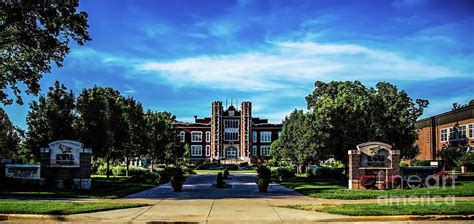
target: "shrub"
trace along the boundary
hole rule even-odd
[[[323,165],[321,166],[326,167],[340,168],[344,168],[344,164],[343,166],[342,162],[338,161],[335,161],[331,162],[327,162],[323,163]]]
[[[257,180],[256,182],[259,188],[259,192],[266,192],[271,181],[270,179],[271,177],[271,171],[267,166],[261,165],[259,167],[258,165],[257,171],[258,175],[257,176]]]
[[[395,189],[399,187],[401,183],[401,176],[397,175],[393,175],[395,176],[391,176],[387,177],[385,181],[384,180],[384,185],[385,189]]]
[[[129,176],[141,175],[147,171],[144,168],[135,166],[129,166]],[[112,168],[112,172],[114,176],[126,176],[126,166],[123,166],[119,165]]]
[[[360,185],[367,189],[371,189],[375,188],[376,180],[376,176],[370,175],[362,175],[359,180]]]
[[[410,166],[430,166],[430,161],[428,160],[418,160],[414,159],[416,160],[412,160],[410,164]]]
[[[172,176],[175,175],[176,172],[181,172],[183,171],[179,168],[171,167],[166,167],[160,171],[159,172],[159,173],[161,177],[161,183],[165,183],[169,182]]]
[[[405,162],[400,162],[400,167],[408,167],[409,165],[409,163]]]
[[[440,185],[438,186],[447,185],[452,185],[453,181],[451,176],[448,172],[444,171],[441,171],[437,173],[432,175],[432,176],[433,177],[428,179],[428,184],[431,186],[437,186],[436,184]]]
[[[157,172],[145,172],[143,173],[138,173],[131,177],[131,181],[133,182],[146,183],[157,185],[161,183],[161,181],[160,174]]]
[[[474,153],[465,153],[464,155],[459,158],[456,162],[457,165],[460,166],[474,166]]]
[[[174,191],[177,192],[181,192],[182,190],[182,186],[186,178],[184,177],[184,173],[181,168],[177,167],[178,168],[173,168],[169,170],[171,174],[171,176],[170,181]]]
[[[318,178],[327,179],[329,178],[336,179],[344,178],[344,168],[340,168],[326,167],[313,166],[308,170],[308,174],[309,176]]]
[[[462,147],[447,147],[438,152],[437,155],[437,156],[441,157],[443,160],[446,168],[450,169],[456,165],[456,161],[457,161],[461,158],[466,154],[466,148]]]
[[[277,173],[278,177],[283,178],[287,178],[294,177],[295,175],[295,171],[292,169],[285,167],[280,167],[277,169]]]

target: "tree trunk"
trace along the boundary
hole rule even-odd
[[[110,161],[109,163],[109,158],[107,158],[106,167],[106,174],[108,180],[109,178],[110,172],[110,168],[109,170],[110,167],[110,163],[109,165]]]
[[[152,157],[150,163],[151,161],[151,172],[154,172],[154,168],[153,167],[154,163],[154,159]]]
[[[126,177],[130,176],[129,175],[129,170],[130,160],[127,156],[126,161]]]

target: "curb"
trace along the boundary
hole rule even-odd
[[[0,214],[0,221],[11,220],[34,220],[51,221],[55,220],[57,221],[61,221],[65,220],[65,216],[63,215],[43,215],[25,214]]]
[[[474,215],[429,215],[425,216],[417,215],[402,215],[400,216],[356,216],[340,218],[324,219],[317,221],[328,222],[362,222],[385,221],[418,221],[427,220],[435,221],[458,220],[474,220]]]

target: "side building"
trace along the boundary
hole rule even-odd
[[[263,119],[252,117],[252,103],[247,101],[241,103],[241,107],[237,108],[232,104],[228,108],[224,109],[221,101],[214,101],[211,105],[211,117],[199,118],[196,115],[193,123],[176,123],[174,126],[180,130],[179,134],[182,141],[189,145],[190,149],[191,161],[218,161],[226,163],[254,162],[259,158],[268,159],[270,155],[270,146],[273,141],[277,140],[282,127],[282,124],[269,124],[267,119]]]
[[[472,150],[474,147],[474,104],[472,102],[467,106],[462,108],[437,115],[417,121],[416,126],[419,137],[415,144],[419,147],[420,153],[416,158],[420,160],[436,160],[440,159],[435,155],[451,141],[455,141],[466,140]]]

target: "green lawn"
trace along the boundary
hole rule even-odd
[[[93,184],[91,190],[73,190],[51,191],[39,191],[35,189],[28,189],[19,187],[12,189],[0,189],[0,196],[14,196],[37,197],[56,197],[63,198],[67,197],[76,198],[106,198],[110,199],[123,197],[131,194],[135,193],[154,187],[154,185],[141,183],[135,183],[130,181],[128,177],[111,177],[107,180],[105,176],[96,175],[92,175]]]
[[[474,201],[458,201],[454,203],[446,204],[444,202],[430,203],[411,203],[389,204],[381,203],[359,204],[326,205],[291,205],[287,207],[291,208],[321,212],[343,215],[356,216],[382,216],[405,215],[470,215],[474,214]]]
[[[210,173],[215,173],[222,172],[223,174],[224,170],[194,170],[197,174]],[[229,170],[229,172],[230,174],[235,173],[256,173],[256,170]]]
[[[146,206],[146,204],[136,203],[126,203],[104,202],[69,202],[47,201],[40,201],[18,200],[0,200],[0,214],[42,214],[61,215],[65,215],[81,213],[94,212],[118,209],[137,207]]]
[[[318,180],[313,178],[301,177],[296,177],[292,178],[289,178],[282,181],[276,181],[289,188],[311,197],[331,199],[343,199],[347,200],[364,199],[375,199],[381,197],[409,197],[432,196],[474,196],[474,181],[462,181],[457,185],[453,187],[441,188],[425,188],[407,189],[401,190],[399,189],[383,191],[379,190],[348,190],[346,185],[340,181],[336,180]]]

